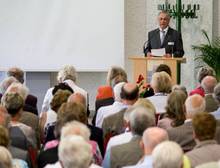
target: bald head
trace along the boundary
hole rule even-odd
[[[153,127],[146,129],[144,132],[142,139],[144,145],[145,153],[149,154],[148,152],[153,150],[158,144],[169,139],[168,136],[167,132],[165,130],[158,127]]]
[[[204,90],[206,94],[211,93],[213,93],[214,89],[214,88],[217,84],[217,79],[213,76],[207,76],[204,78],[203,79],[201,83],[201,85]]]
[[[122,86],[121,93],[121,98],[124,100],[129,101],[131,102],[131,106],[138,98],[138,96],[139,90],[136,84],[132,83],[126,83]]]
[[[192,117],[199,112],[204,112],[205,110],[205,99],[201,96],[197,94],[190,96],[186,99],[185,103],[186,111],[186,118],[190,119],[194,118]]]
[[[82,94],[78,93],[74,93],[70,95],[67,102],[73,102],[82,104],[85,108],[86,106],[86,99]]]

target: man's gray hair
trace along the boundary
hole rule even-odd
[[[61,139],[65,138],[67,136],[74,135],[78,135],[82,137],[87,141],[89,141],[90,135],[90,131],[86,125],[81,123],[77,121],[72,121],[70,122],[69,122],[62,128],[61,133]]]
[[[12,83],[8,88],[5,93],[18,93],[23,99],[25,101],[29,93],[29,89],[23,84],[19,83]]]
[[[179,145],[175,142],[169,141],[165,141],[156,146],[154,150],[153,151],[152,155],[153,161],[153,167],[156,168],[181,168],[181,167],[183,163],[183,151]]]
[[[135,106],[131,112],[131,114],[129,116],[130,123],[132,134],[142,136],[142,135],[145,130],[146,129],[150,127],[155,126],[155,115],[151,113],[151,111],[152,109],[141,106]]]
[[[71,65],[67,65],[63,67],[58,73],[57,78],[58,82],[62,82],[68,79],[72,80],[72,81],[76,82],[77,77],[77,73],[75,68],[73,68],[75,67]]]
[[[219,83],[215,86],[213,95],[216,100],[220,106],[220,83]]]
[[[1,146],[0,147],[0,154],[1,152],[0,159],[0,167],[3,168],[13,168],[12,159],[12,157],[9,151],[5,147]]]
[[[191,118],[196,114],[199,112],[204,112],[205,110],[205,99],[201,96],[197,94],[195,94],[193,95],[188,97],[185,102],[186,111],[186,115]]]
[[[121,102],[119,101],[121,101],[121,95],[120,97],[121,93],[122,87],[125,83],[126,82],[121,82],[117,84],[116,84],[113,89],[114,93],[114,97],[115,101]]]
[[[80,136],[72,135],[73,136],[68,136],[62,139],[61,140],[61,141],[58,148],[58,153],[59,159],[63,166],[63,167],[68,168],[88,168],[91,163],[92,159],[92,148],[90,144],[81,137]]]
[[[9,77],[7,77],[1,82],[0,87],[1,93],[4,94],[9,86],[13,83],[15,82],[19,82],[18,81],[15,77],[11,76]]]

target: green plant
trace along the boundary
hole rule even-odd
[[[195,60],[201,60],[203,61],[209,66],[215,70],[218,80],[220,80],[220,37],[215,38],[212,42],[210,40],[208,36],[206,31],[204,30],[202,30],[203,35],[205,36],[208,42],[208,44],[193,45],[192,48],[201,52],[201,54],[197,56]]]

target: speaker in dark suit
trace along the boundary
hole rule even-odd
[[[146,47],[144,44],[144,50],[145,56],[152,56],[151,51],[151,49],[154,49],[165,48],[165,52],[166,52],[165,56],[170,57],[173,53],[174,57],[181,57],[184,55],[183,44],[181,35],[182,34],[177,31],[169,27],[170,17],[168,13],[164,11],[161,11],[158,17],[159,24],[159,28],[156,29],[149,32],[148,35],[148,40],[146,43]]]

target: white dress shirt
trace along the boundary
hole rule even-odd
[[[116,113],[125,108],[127,108],[127,105],[124,104],[120,102],[116,101],[111,105],[105,106],[99,108],[97,112],[96,123],[96,127],[102,128],[102,124],[104,120],[104,118],[105,118],[111,115]]]

